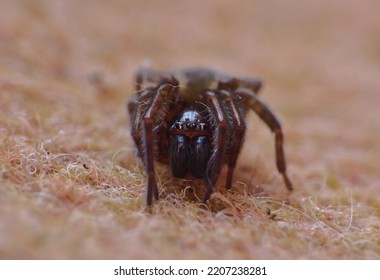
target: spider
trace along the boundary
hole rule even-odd
[[[127,105],[131,126],[131,135],[137,147],[137,156],[142,159],[147,175],[147,183],[146,202],[148,206],[152,204],[153,196],[156,201],[159,197],[155,174],[154,161],[169,165],[173,176],[179,178],[183,178],[187,176],[204,179],[206,190],[203,201],[207,202],[211,195],[223,165],[228,166],[225,186],[227,190],[231,188],[234,169],[241,149],[246,129],[245,119],[248,109],[252,109],[275,134],[275,147],[277,168],[282,175],[286,187],[290,192],[293,188],[292,184],[287,175],[283,145],[284,139],[280,123],[270,109],[258,98],[257,94],[263,84],[260,78],[237,78],[206,68],[194,68],[184,69],[172,72],[163,72],[147,68],[142,68],[137,71],[135,78],[137,92],[136,97],[128,101]]]

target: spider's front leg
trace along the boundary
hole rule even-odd
[[[204,202],[207,202],[211,195],[220,172],[222,164],[224,147],[225,143],[225,136],[227,125],[227,119],[219,99],[214,92],[210,91],[206,91],[203,95],[203,97],[210,108],[214,116],[213,125],[215,126],[214,130],[213,145],[214,150],[208,162],[205,174],[205,180],[207,189],[204,198]]]
[[[144,116],[143,121],[143,138],[144,148],[143,159],[146,171],[148,177],[146,198],[147,206],[151,205],[153,196],[153,194],[156,201],[159,197],[157,186],[155,178],[154,163],[154,148],[155,142],[153,129],[154,124],[162,120],[157,118],[163,117],[163,112],[165,109],[163,105],[165,100],[170,96],[174,89],[173,85],[165,83],[158,87],[157,92],[154,98]]]
[[[227,119],[229,119],[230,128],[229,139],[226,140],[230,143],[229,155],[228,153],[227,158],[228,169],[226,183],[226,188],[229,189],[232,187],[232,183],[233,173],[240,151],[243,141],[246,129],[244,118],[241,112],[236,105],[232,97],[230,92],[226,90],[219,90],[223,105],[227,113]]]
[[[247,89],[238,89],[235,93],[238,98],[242,98],[243,103],[251,109],[268,125],[271,131],[275,133],[275,140],[276,162],[278,170],[282,175],[286,186],[289,191],[293,190],[292,184],[287,175],[286,170],[286,165],[283,146],[284,140],[281,126],[279,121],[268,107],[251,91]]]
[[[129,115],[130,121],[131,130],[130,132],[133,139],[137,148],[137,154],[139,158],[143,159],[144,151],[144,145],[142,139],[141,140],[142,134],[142,120],[148,109],[148,107],[146,106],[155,94],[155,88],[149,88],[140,92],[138,97],[127,102],[127,110]]]

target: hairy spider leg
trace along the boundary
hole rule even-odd
[[[142,158],[142,146],[141,139],[139,136],[139,132],[138,127],[139,123],[137,121],[137,123],[134,121],[138,119],[138,109],[139,103],[135,99],[131,100],[127,103],[127,109],[130,119],[131,126],[131,130],[130,132],[133,139],[137,147],[137,149],[138,157]]]
[[[271,111],[254,93],[247,89],[239,89],[235,92],[236,96],[243,98],[243,102],[259,116],[269,127],[271,131],[275,133],[275,140],[276,162],[278,171],[282,174],[285,184],[288,190],[290,191],[294,190],[292,184],[287,175],[286,170],[286,165],[283,146],[284,140],[281,125],[279,121]]]
[[[221,103],[225,104],[226,108],[229,112],[228,116],[230,119],[231,125],[230,129],[232,130],[230,134],[230,138],[229,140],[232,144],[228,155],[227,156],[228,162],[227,160],[228,172],[227,170],[226,188],[229,189],[232,187],[232,183],[233,173],[239,154],[243,141],[246,130],[246,126],[241,113],[236,106],[234,101],[229,91],[224,90],[219,90],[223,102]]]
[[[134,141],[137,147],[138,156],[142,159],[145,168],[147,171],[147,166],[145,158],[146,154],[149,153],[149,149],[144,148],[144,139],[141,138],[144,131],[144,129],[141,124],[143,118],[146,114],[151,105],[149,101],[155,94],[156,88],[149,88],[142,91],[139,95],[137,100],[135,99],[128,102],[127,106],[130,117],[131,123],[131,134]],[[155,198],[158,199],[158,192],[156,184],[154,182],[152,187],[154,192]],[[148,175],[148,186],[150,185],[152,186],[151,180]],[[152,196],[150,193],[150,202]],[[154,168],[153,171],[154,174]]]
[[[143,118],[144,128],[143,132],[144,144],[144,162],[148,178],[146,198],[147,204],[148,206],[151,205],[153,196],[154,195],[155,200],[158,200],[159,196],[156,182],[155,178],[154,163],[154,141],[153,125],[156,120],[157,116],[160,116],[160,111],[164,109],[162,106],[163,102],[173,91],[174,87],[170,84],[164,83],[157,88],[156,94],[149,108],[146,112]]]
[[[143,67],[139,69],[138,69],[136,73],[135,74],[135,87],[137,91],[139,91],[149,82],[159,84],[165,83],[169,83],[173,85],[178,85],[177,81],[171,74],[167,72],[157,71],[150,68]]]
[[[222,163],[225,140],[225,134],[227,126],[227,120],[224,112],[219,100],[214,92],[210,91],[205,91],[202,95],[215,117],[215,129],[215,135],[213,140],[214,150],[208,162],[205,174],[205,181],[207,188],[204,198],[205,203],[210,197],[212,193],[219,174],[221,169]]]
[[[239,88],[243,88],[250,89],[253,93],[258,94],[259,90],[262,88],[263,82],[260,78],[256,77],[248,77],[244,78],[231,78],[226,81],[219,81],[218,85],[218,89],[232,90],[236,90]]]
[[[260,78],[256,77],[244,77],[246,78],[241,78],[237,79],[238,83],[238,88],[245,88],[249,89],[255,93],[256,94],[258,94],[259,90],[261,89],[263,85],[263,81]]]
[[[153,194],[156,201],[159,197],[156,181],[155,179],[154,162],[154,140],[153,125],[156,119],[156,117],[160,115],[159,112],[162,108],[161,106],[165,98],[172,92],[173,88],[170,84],[163,84],[157,88],[156,94],[153,100],[145,114],[143,119],[144,127],[143,133],[144,141],[144,148],[145,150],[143,159],[148,177],[147,190],[146,197],[147,205],[151,205]]]
[[[141,132],[143,128],[141,126],[141,121],[146,112],[148,108],[149,102],[155,94],[155,88],[147,88],[149,89],[142,90],[139,94],[137,99],[130,100],[127,104],[127,110],[128,110],[131,127],[131,131],[130,132],[133,139],[136,145],[137,149],[138,157],[143,158],[144,151],[143,144],[141,137]]]

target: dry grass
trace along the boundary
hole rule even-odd
[[[380,119],[378,115],[380,100],[380,25],[378,1],[302,1],[235,1],[233,7],[230,1],[188,1],[174,4],[168,1],[144,1],[144,5],[128,1],[25,1],[0,2],[0,258],[5,259],[243,259],[380,259],[380,200],[379,157]],[[272,136],[253,114],[249,116],[249,131],[231,192],[220,187],[207,205],[200,204],[204,185],[198,182],[175,180],[164,166],[158,166],[157,173],[161,187],[161,199],[149,209],[145,209],[144,196],[146,179],[139,161],[135,159],[124,104],[132,94],[131,74],[147,58],[159,68],[168,69],[196,65],[203,65],[238,74],[259,74],[267,81],[262,96],[281,117],[285,132],[290,175],[297,189],[289,197],[275,169]]]

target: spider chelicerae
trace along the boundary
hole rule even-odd
[[[159,196],[155,175],[154,161],[170,165],[172,176],[180,178],[190,175],[196,178],[204,179],[206,190],[204,197],[204,203],[210,198],[223,165],[227,165],[226,188],[231,188],[234,169],[241,149],[246,129],[245,119],[248,109],[252,109],[275,134],[275,147],[277,168],[282,175],[286,186],[289,191],[293,189],[292,184],[287,175],[283,145],[284,139],[280,123],[270,109],[258,98],[257,94],[263,84],[260,78],[238,78],[217,72],[207,68],[192,68],[169,72],[158,71],[146,68],[137,71],[135,79],[137,92],[136,97],[130,100],[127,104],[131,125],[131,134],[137,148],[137,155],[142,159],[148,177],[147,181],[146,204],[151,205],[153,198],[157,200]]]

